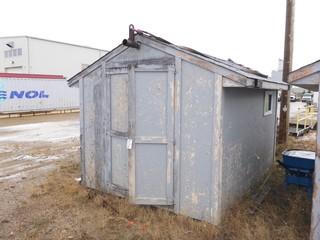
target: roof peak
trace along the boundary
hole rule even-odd
[[[236,68],[247,73],[256,75],[263,78],[268,78],[268,75],[260,73],[259,71],[250,68],[236,62],[229,58],[226,60],[215,57],[205,53],[203,53],[189,47],[181,46],[176,45],[164,39],[146,31],[138,29],[135,29],[133,24],[130,24],[129,29],[129,40],[134,41],[133,33],[135,35],[141,35],[150,39],[152,39],[160,42],[167,45],[176,47],[180,49],[184,50],[190,53],[201,56],[208,59],[218,62],[233,68]]]

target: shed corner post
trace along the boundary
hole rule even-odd
[[[135,125],[136,113],[135,108],[136,104],[135,87],[136,89],[135,82],[135,67],[132,65],[129,66],[128,79],[128,99],[130,99],[129,103],[128,104],[128,119],[129,121],[128,136],[130,139],[134,139],[135,135]],[[136,167],[135,158],[135,148],[133,148],[129,150],[128,155],[128,181],[129,179],[128,186],[129,202],[134,203],[134,201],[136,193],[136,187],[135,174],[136,170],[135,165]]]
[[[180,166],[180,160],[181,156],[180,152],[181,148],[181,95],[182,73],[182,60],[180,57],[176,57],[175,62],[175,69],[174,92],[174,156],[173,160],[174,182],[173,189],[174,187],[174,210],[176,213],[180,213],[180,173],[181,175]]]
[[[223,114],[222,110],[223,84],[223,76],[216,73],[214,75],[214,85],[213,102],[214,104],[213,109],[214,113],[213,126],[213,136],[212,147],[213,151],[212,162],[212,176],[211,199],[211,220],[213,224],[217,225],[221,222],[222,208],[222,156],[223,152],[222,145],[222,128]]]
[[[105,179],[104,190],[110,193],[110,189],[112,181],[112,165],[111,140],[111,136],[110,132],[111,128],[111,77],[107,72],[107,62],[102,62],[101,67],[102,65],[102,81],[106,82],[105,83],[104,85],[105,97],[106,95],[104,114],[102,114],[104,125],[103,133],[105,138],[105,144],[104,146],[105,150],[104,169],[104,181]]]
[[[85,142],[84,119],[84,95],[84,80],[82,77],[79,81],[79,89],[80,95],[79,93],[80,101],[80,157],[81,183],[82,185],[86,185],[86,181],[85,164]]]
[[[279,90],[276,90],[275,93],[274,106],[275,104],[274,111],[275,114],[274,119],[274,135],[273,152],[273,157],[272,162],[275,162],[276,160],[277,146],[277,142],[278,126],[278,118],[277,114],[278,110],[278,98]],[[271,169],[271,166],[270,167]]]
[[[320,238],[320,185],[320,127],[317,127],[316,150],[315,168],[314,175],[313,197],[312,202],[312,208],[311,225],[310,236],[310,240],[319,240]],[[319,107],[320,107],[318,104],[318,111],[317,120],[319,124],[320,118],[320,114]],[[320,95],[319,93],[318,99],[320,102]],[[320,83],[319,86],[319,90],[318,90],[320,93]]]

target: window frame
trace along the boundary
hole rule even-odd
[[[265,91],[264,95],[263,108],[264,116],[268,116],[272,114],[273,112],[273,108],[274,108],[273,104],[273,100],[274,96],[273,91]]]

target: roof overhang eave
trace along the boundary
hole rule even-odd
[[[226,78],[223,78],[223,87],[228,88],[228,87],[251,88],[261,89],[276,90],[288,90],[288,84],[287,84],[283,82],[275,82],[266,80],[248,78],[244,78],[240,81],[237,81]]]

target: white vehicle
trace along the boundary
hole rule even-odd
[[[290,101],[293,102],[295,102],[297,100],[295,95],[291,95],[290,97]]]
[[[313,97],[312,93],[305,93],[302,98],[302,102],[311,103],[313,102]]]

